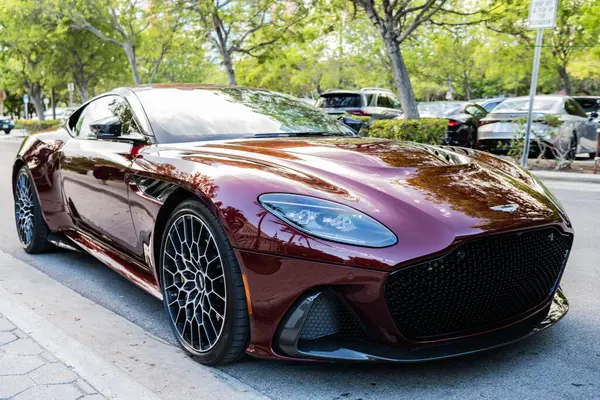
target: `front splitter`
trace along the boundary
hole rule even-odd
[[[294,346],[290,346],[290,338],[285,337],[286,330],[284,325],[280,339],[287,340],[287,345],[281,346],[286,356],[298,359],[317,360],[335,362],[379,362],[410,363],[437,360],[472,354],[505,346],[541,332],[556,324],[569,311],[569,304],[560,287],[555,294],[546,315],[542,317],[536,316],[504,328],[490,332],[466,338],[437,344],[430,344],[409,348],[398,348],[371,342],[357,341],[337,341],[325,338],[316,340],[296,341]]]

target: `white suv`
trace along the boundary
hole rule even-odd
[[[361,116],[368,116],[374,119],[392,119],[401,116],[402,112],[399,100],[391,91],[378,88],[366,88],[359,90],[329,90],[322,94],[316,102],[316,106],[331,115],[342,115],[347,113],[352,115]]]

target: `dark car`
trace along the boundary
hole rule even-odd
[[[474,103],[457,101],[441,101],[437,102],[422,102],[418,104],[419,113],[421,118],[444,118],[448,120],[447,136],[443,143],[450,145],[473,148],[477,141],[477,132],[479,120],[483,118],[487,115],[487,111],[479,105]]]
[[[13,121],[8,117],[7,117],[0,115],[0,130],[3,130],[8,135],[15,126]]]
[[[61,129],[26,138],[15,160],[12,176],[18,237],[27,253],[41,253],[51,246],[80,247],[163,302],[175,336],[184,349],[205,365],[234,362],[247,353],[256,357],[297,360],[413,362],[451,357],[498,347],[546,330],[565,315],[569,306],[559,286],[573,241],[573,229],[562,207],[533,175],[513,164],[486,153],[454,147],[439,147],[359,136],[318,109],[290,97],[261,90],[235,87],[158,85],[118,89],[95,98],[77,109]]]

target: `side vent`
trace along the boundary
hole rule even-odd
[[[132,178],[135,184],[143,194],[151,198],[160,202],[164,202],[169,195],[177,189],[177,185],[157,179],[136,175],[135,174]]]

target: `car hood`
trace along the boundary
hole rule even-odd
[[[566,219],[558,204],[534,178],[513,164],[486,153],[466,149],[430,146],[419,144],[369,138],[279,138],[275,139],[253,139],[217,142],[179,144],[168,150],[176,152],[170,156],[200,163],[205,171],[214,166],[214,157],[230,166],[227,173],[234,175],[238,185],[244,185],[249,197],[271,192],[297,193],[339,202],[359,210],[382,222],[398,236],[404,258],[413,258],[440,251],[457,240],[474,235],[546,225],[552,223],[565,223]],[[244,168],[232,170],[242,164]]]

